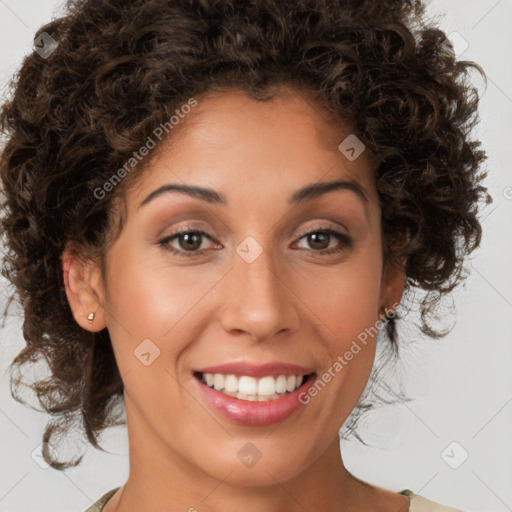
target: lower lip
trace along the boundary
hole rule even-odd
[[[209,387],[196,377],[195,379],[199,385],[206,399],[213,408],[217,412],[227,419],[235,423],[243,425],[262,426],[282,422],[300,409],[303,404],[299,401],[299,395],[306,392],[315,377],[314,375],[309,375],[302,385],[296,390],[287,394],[280,398],[263,402],[242,400],[224,394]]]

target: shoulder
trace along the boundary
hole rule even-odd
[[[410,507],[409,512],[462,512],[461,510],[443,505],[432,501],[407,489],[400,493],[409,497],[410,501]]]
[[[111,490],[104,494],[101,498],[88,508],[85,512],[100,512],[107,502],[115,493],[120,487]]]

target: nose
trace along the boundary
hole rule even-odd
[[[298,328],[300,319],[297,309],[298,299],[290,287],[289,279],[277,270],[271,250],[263,249],[260,255],[252,262],[247,261],[237,253],[233,254],[234,264],[225,287],[224,304],[221,315],[221,322],[227,333],[244,333],[257,341],[263,341],[270,340],[279,333],[292,332]]]

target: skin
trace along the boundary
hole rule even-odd
[[[285,88],[269,102],[259,102],[242,92],[230,91],[205,94],[167,142],[162,142],[150,167],[126,193],[127,219],[123,231],[106,255],[107,282],[102,281],[99,263],[82,261],[66,250],[63,260],[67,296],[77,322],[90,332],[108,328],[123,382],[130,450],[130,474],[127,482],[105,506],[104,512],[145,510],[164,511],[284,511],[323,510],[407,512],[409,505],[408,497],[359,481],[344,467],[337,434],[364,390],[374,361],[376,338],[372,338],[318,395],[281,424],[260,427],[237,425],[217,414],[204,399],[192,371],[200,367],[240,360],[258,363],[282,361],[315,368],[318,376],[331,367],[365,328],[373,327],[384,311],[400,301],[405,285],[405,272],[383,262],[380,211],[369,151],[350,162],[336,147],[351,131],[340,123],[327,122],[328,114],[304,94]],[[139,208],[140,203],[153,191],[165,183],[184,183],[213,188],[227,197],[228,205],[213,205],[177,192],[165,193]],[[304,185],[341,179],[355,181],[363,188],[367,203],[351,190],[336,190],[291,207],[287,198]],[[196,242],[203,254],[181,259],[157,242],[180,228],[199,229],[209,234]],[[263,249],[259,257],[249,264],[236,253],[236,248],[248,235],[254,238]],[[142,340],[150,338],[161,354],[147,367],[133,353]],[[354,244],[346,247],[333,236],[315,243],[303,233],[322,231],[316,228],[330,228],[349,236]],[[249,469],[235,455],[249,441],[262,453],[261,459]],[[182,236],[167,244],[185,253],[188,246]],[[339,253],[320,255],[324,249],[341,248]],[[86,321],[89,312],[97,312],[93,322]]]

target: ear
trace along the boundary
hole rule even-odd
[[[405,259],[401,259],[398,264],[387,261],[384,265],[381,283],[381,293],[379,307],[379,312],[384,316],[391,316],[397,308],[402,298],[406,283],[405,263]]]
[[[92,332],[97,332],[106,327],[105,301],[104,286],[100,269],[97,263],[80,258],[74,250],[68,245],[62,255],[62,262],[63,276],[67,298],[76,321],[81,327]],[[95,313],[92,321],[87,318],[91,313]]]

